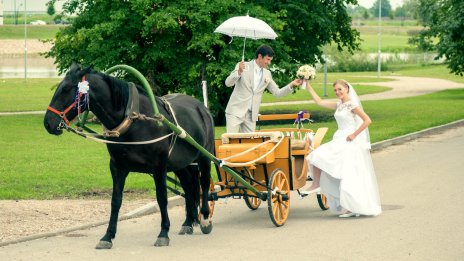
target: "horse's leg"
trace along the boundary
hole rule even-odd
[[[180,182],[185,193],[186,211],[186,218],[183,224],[179,233],[180,235],[189,234],[193,234],[193,225],[197,218],[197,200],[195,200],[199,197],[195,194],[199,194],[199,188],[195,189],[194,185],[195,186],[199,187],[198,179],[192,175],[198,175],[198,171],[197,166],[192,166],[192,168],[188,167],[177,171],[175,173],[179,179]]]
[[[209,234],[213,228],[212,221],[209,217],[210,211],[208,197],[211,179],[211,161],[206,157],[200,156],[198,163],[201,175],[200,176],[200,184],[202,191],[202,196],[201,200],[202,202],[200,212],[203,217],[202,218],[200,224],[201,231],[205,234]]]
[[[125,183],[126,178],[129,172],[125,170],[118,169],[112,161],[110,163],[110,167],[113,183],[113,187],[111,203],[111,213],[109,222],[107,230],[104,236],[100,240],[96,247],[98,249],[108,249],[112,248],[112,239],[114,239],[116,234],[118,217],[120,208],[122,204],[123,195],[123,191]]]
[[[167,178],[166,167],[164,169],[153,174],[154,179],[156,188],[156,196],[161,215],[161,230],[156,241],[154,245],[157,246],[168,246],[170,240],[168,234],[170,226],[170,222],[167,210],[167,186],[166,182]]]

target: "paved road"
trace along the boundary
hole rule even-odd
[[[314,197],[299,201],[293,193],[290,216],[284,227],[275,228],[269,219],[267,207],[262,205],[257,211],[250,211],[240,199],[218,202],[215,212],[215,227],[211,235],[202,235],[198,228],[192,236],[180,236],[175,233],[179,228],[184,214],[181,206],[170,210],[172,229],[170,247],[156,248],[152,246],[159,228],[159,213],[121,222],[113,250],[95,250],[94,246],[105,231],[105,226],[73,232],[66,235],[0,247],[0,260],[197,260],[242,260],[246,259],[275,260],[461,260],[464,255],[464,198],[461,193],[464,182],[462,152],[464,145],[464,127],[458,127],[439,134],[422,138],[400,145],[392,146],[372,154],[379,182],[383,211],[382,215],[374,218],[365,217],[348,219],[341,219],[332,213],[319,211]]]

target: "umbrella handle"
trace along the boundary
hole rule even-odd
[[[244,43],[242,53],[242,61],[244,61],[244,55],[246,43],[246,37],[244,37]]]

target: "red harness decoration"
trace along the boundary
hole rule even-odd
[[[68,120],[66,116],[66,115],[71,109],[75,107],[79,100],[82,95],[83,94],[79,92],[74,102],[70,105],[63,111],[60,111],[50,106],[47,107],[47,111],[48,110],[56,114],[65,122],[68,127],[69,125],[72,120]],[[86,81],[86,79],[85,74],[82,78],[82,82]]]

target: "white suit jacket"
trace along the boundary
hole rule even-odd
[[[224,84],[228,87],[235,87],[232,93],[227,106],[225,112],[240,118],[243,118],[247,112],[247,111],[251,106],[252,120],[257,122],[258,118],[259,108],[264,90],[267,89],[275,96],[280,97],[284,96],[292,92],[292,88],[290,84],[283,88],[279,88],[272,78],[271,72],[267,69],[263,69],[263,76],[257,88],[254,90],[254,72],[255,66],[258,66],[254,60],[245,63],[245,71],[243,71],[241,75],[238,75],[239,62],[231,73],[226,79]]]

